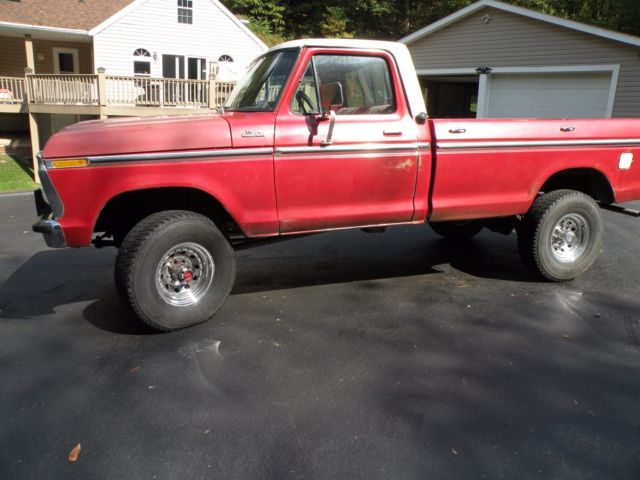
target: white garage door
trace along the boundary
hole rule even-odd
[[[612,72],[581,72],[579,73],[556,73],[490,74],[487,116],[493,118],[516,118],[520,117],[537,118],[599,118],[606,117]]]

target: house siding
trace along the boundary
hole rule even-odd
[[[41,74],[54,73],[54,65],[53,48],[69,48],[78,50],[79,74],[88,74],[93,73],[92,48],[90,43],[63,42],[39,40],[34,40],[33,43],[35,59],[35,72]],[[39,60],[39,54],[43,60]]]
[[[157,53],[157,60],[151,59],[151,77],[162,77],[162,54],[181,55],[193,58],[206,58],[208,71],[210,62],[215,61],[223,54],[230,55],[234,60],[234,68],[242,73],[251,60],[266,50],[265,46],[257,42],[245,32],[211,0],[193,0],[193,24],[178,24],[177,19],[177,2],[173,0],[148,0],[137,7],[97,34],[94,38],[95,67],[106,67],[107,74],[118,75],[133,75],[133,52],[139,48],[144,48],[152,54]]]
[[[3,45],[0,49],[0,76],[20,77],[24,76],[26,64],[26,57],[24,41],[23,39],[15,37],[0,37],[0,45]]]
[[[499,67],[560,66],[591,65],[621,65],[613,113],[614,117],[640,117],[640,60],[638,48],[614,41],[492,8],[486,7],[465,18],[408,45],[417,69],[474,68],[480,66]],[[490,20],[487,24],[482,18],[490,14]]]
[[[92,52],[90,43],[79,43],[36,40],[33,41],[35,68],[35,72],[44,74],[49,73],[54,73],[53,52],[53,48],[57,47],[64,48],[73,48],[78,50],[79,60],[79,73],[92,73]],[[27,67],[25,44],[25,39],[17,37],[0,37],[0,70],[0,76],[24,77],[26,65]],[[39,56],[43,59],[39,60]]]

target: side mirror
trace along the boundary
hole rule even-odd
[[[322,115],[326,117],[331,111],[335,111],[344,105],[344,99],[342,86],[340,82],[334,82],[321,85],[320,91]]]

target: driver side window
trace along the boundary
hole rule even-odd
[[[343,94],[341,107],[336,110],[336,115],[356,115],[387,114],[395,112],[397,107],[389,65],[385,59],[377,56],[354,55],[316,54],[309,63],[299,83],[292,100],[291,111],[300,115],[321,114],[318,93],[325,84],[338,84]],[[316,85],[316,79],[318,80],[320,89]]]
[[[335,111],[337,115],[358,115],[389,114],[396,111],[396,101],[389,66],[386,60],[382,57],[365,55],[353,55],[319,54],[314,57],[314,64],[318,80],[321,86],[330,83],[338,83],[343,91],[343,105]]]
[[[292,100],[291,109],[293,113],[305,115],[314,114],[319,114],[320,112],[314,73],[313,61],[310,61],[297,87]]]

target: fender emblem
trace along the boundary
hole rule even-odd
[[[245,130],[241,133],[241,137],[265,137],[265,136],[264,132],[258,130],[252,129],[247,129],[249,130]]]

